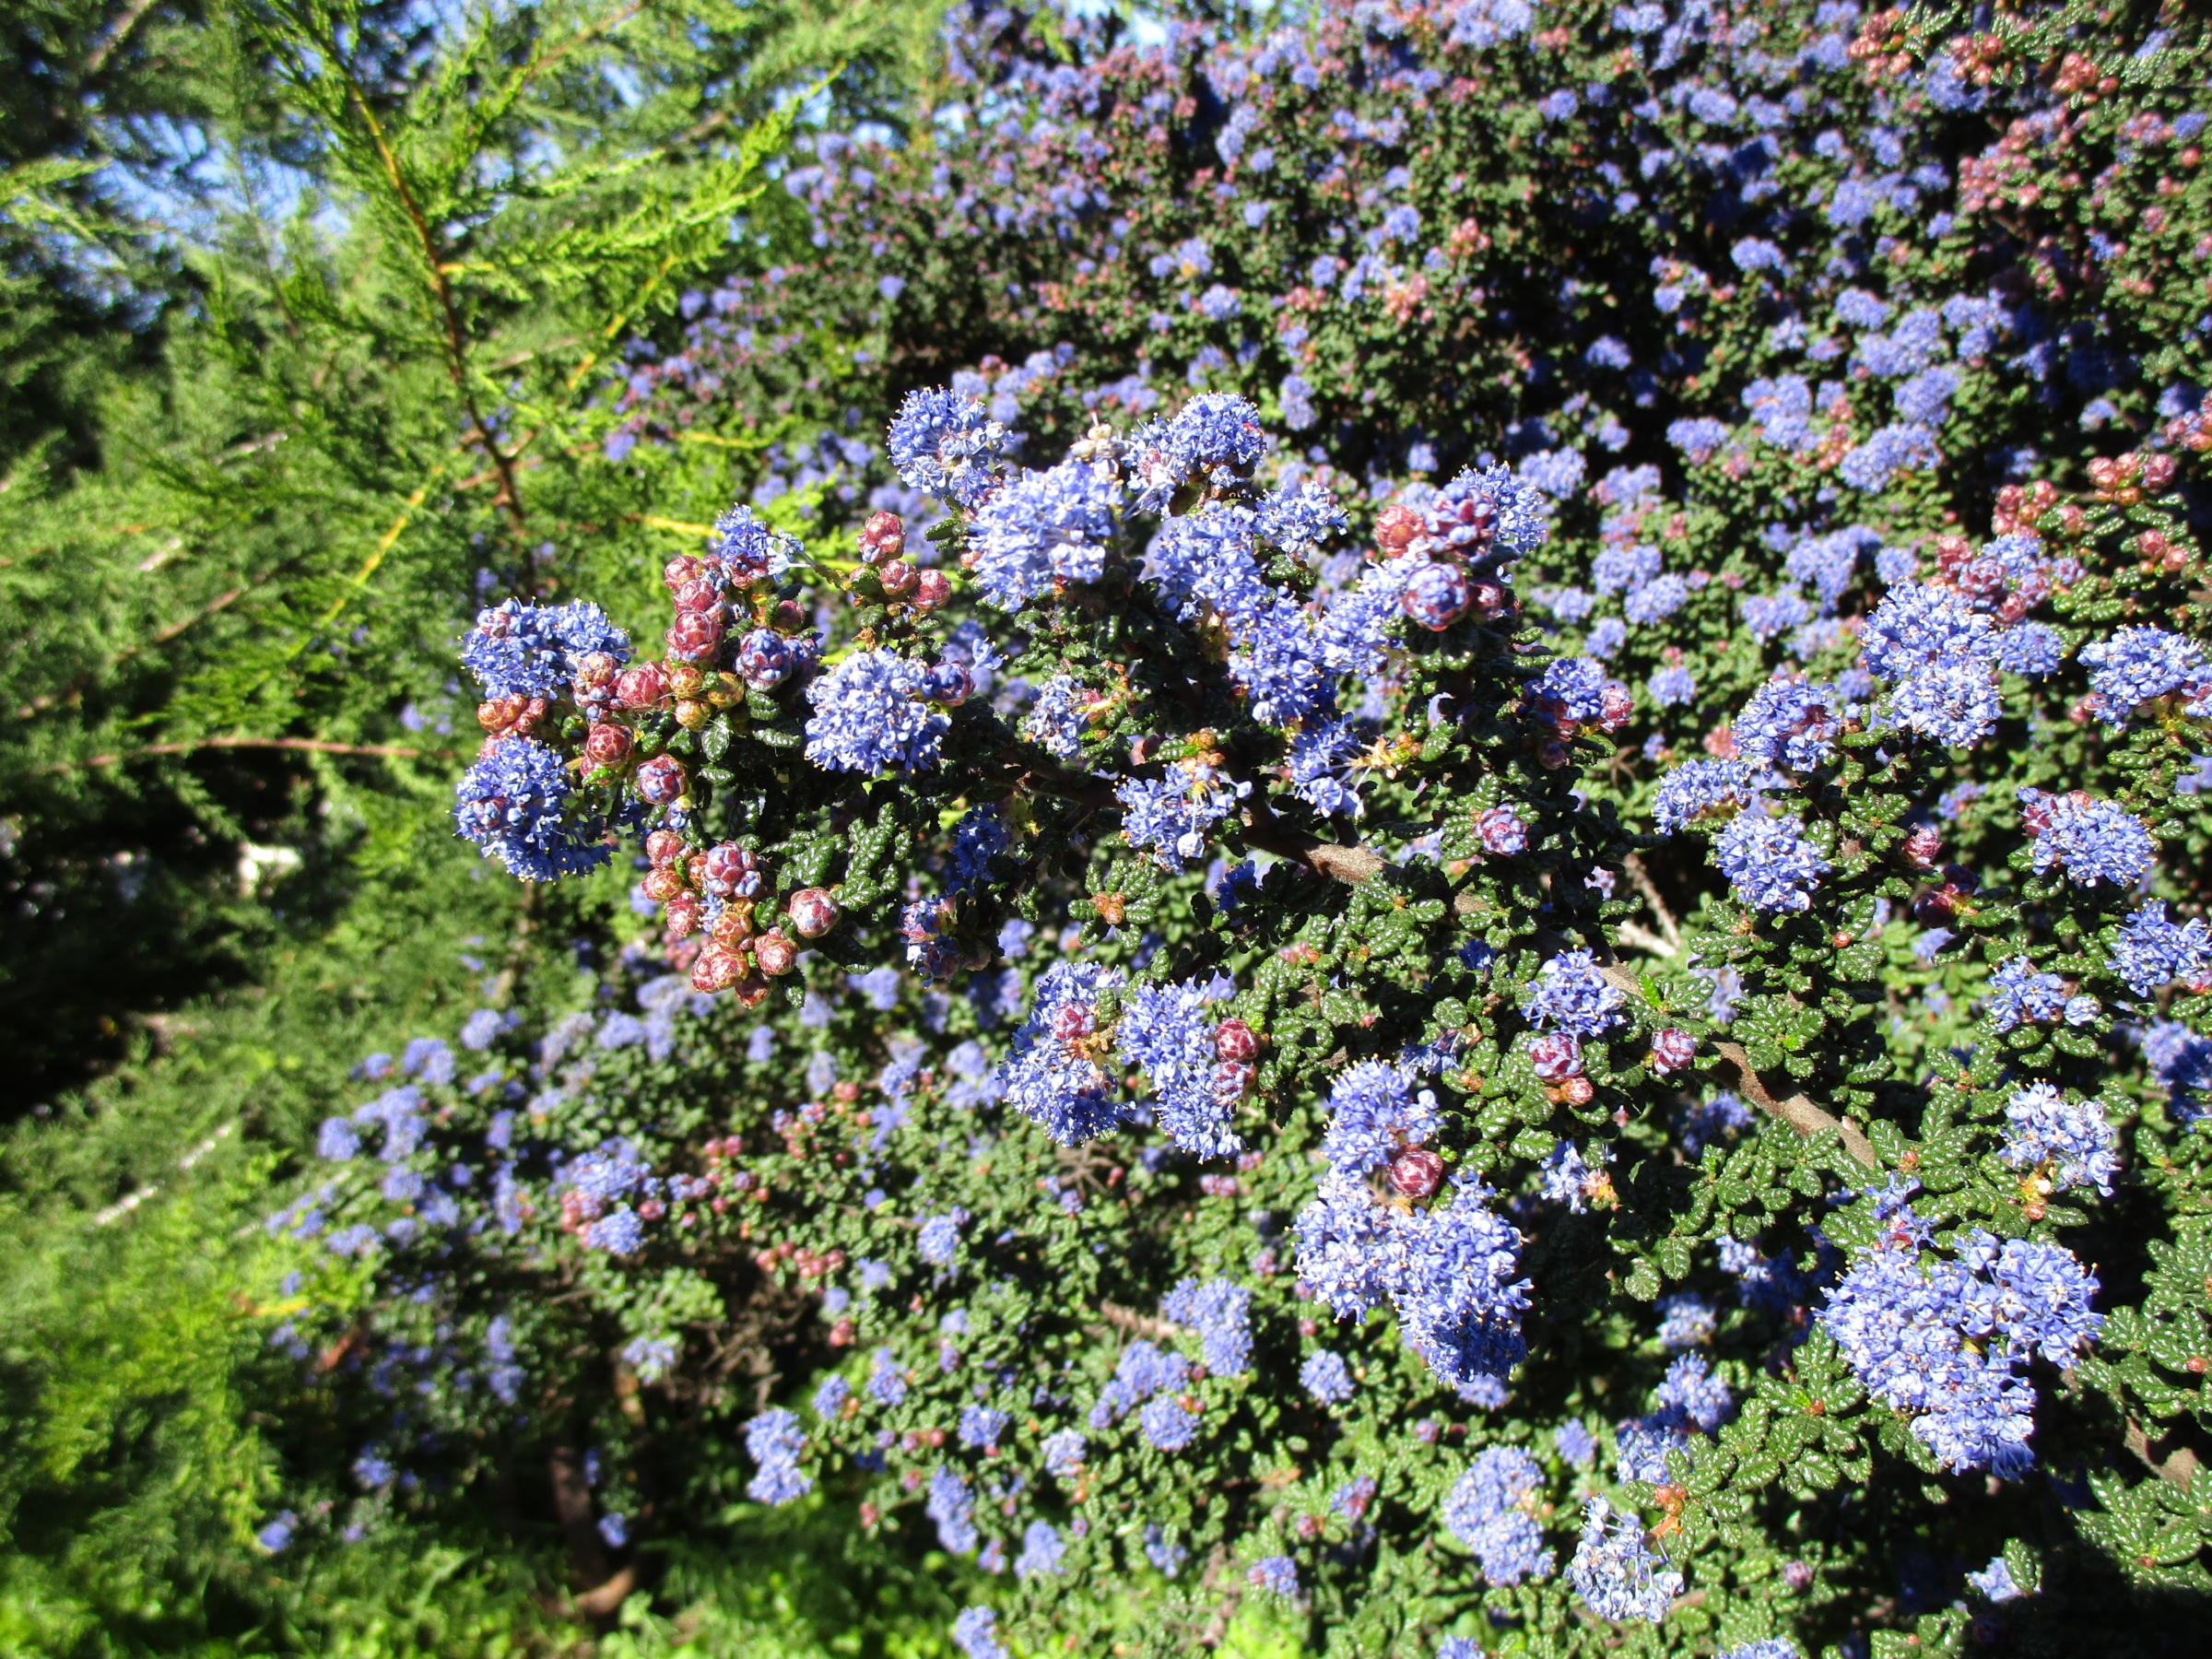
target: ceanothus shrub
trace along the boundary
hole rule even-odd
[[[1028,112],[806,179],[826,268],[924,319],[971,307],[1004,331],[995,364],[887,383],[884,445],[843,412],[668,569],[660,642],[636,646],[585,601],[493,607],[464,644],[488,740],[456,794],[455,827],[519,877],[571,880],[627,859],[654,932],[603,968],[591,1013],[512,1026],[496,1012],[382,1065],[375,1098],[324,1127],[317,1183],[277,1219],[371,1308],[286,1336],[340,1385],[361,1459],[339,1488],[292,1500],[336,1532],[525,1452],[617,1560],[746,1504],[831,1503],[880,1537],[959,1559],[963,1651],[1188,1653],[1248,1620],[1346,1652],[1817,1653],[2017,1643],[2119,1583],[2206,1590],[2197,1468],[2206,1334],[2205,771],[2212,690],[2202,597],[2204,307],[2109,230],[2124,206],[2152,249],[2206,234],[2193,35],[2176,33],[2102,91],[2083,8],[1926,29],[1851,8],[1526,7],[1335,6],[1255,39],[1202,28],[1050,65],[1007,54],[989,94]],[[775,358],[764,298],[717,299],[672,367],[623,393],[629,438],[684,425],[698,372]],[[773,499],[838,470],[851,493],[803,543],[767,525]],[[1146,183],[1162,154],[1246,228],[1207,230],[1204,194]],[[952,204],[958,259],[899,228]],[[861,250],[907,246],[893,293]]]

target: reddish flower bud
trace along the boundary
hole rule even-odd
[[[675,607],[680,613],[706,613],[718,611],[722,604],[722,594],[719,585],[712,581],[702,579],[687,582],[675,590],[673,596]]]
[[[1617,682],[1608,682],[1600,693],[1600,709],[1598,724],[1602,729],[1609,733],[1618,730],[1628,723],[1633,713],[1633,699],[1628,688]]]
[[[723,618],[720,612],[680,611],[674,623],[665,633],[665,647],[672,657],[688,662],[699,662],[710,659],[719,651],[723,638]]]
[[[665,915],[666,933],[671,939],[681,939],[688,936],[696,931],[701,916],[700,903],[697,897],[687,892],[678,892],[666,900]]]
[[[648,858],[655,865],[671,863],[683,857],[685,851],[682,838],[675,832],[667,830],[656,830],[648,835],[645,841],[645,849]]]
[[[693,556],[685,555],[670,559],[664,567],[663,581],[671,593],[675,593],[685,585],[699,579],[703,574],[705,568],[702,560]]]
[[[1933,825],[1916,826],[1908,833],[1900,847],[1901,853],[1907,862],[1918,867],[1926,868],[1933,865],[1942,847],[1942,834]]]
[[[702,729],[712,721],[713,711],[710,704],[698,699],[684,698],[677,700],[672,712],[676,722],[686,730],[695,732]]]
[[[769,995],[771,987],[766,980],[755,973],[741,978],[731,987],[733,994],[741,1006],[748,1008],[756,1006]]]
[[[1247,1064],[1224,1060],[1215,1067],[1212,1077],[1212,1093],[1217,1101],[1227,1104],[1241,1099],[1250,1088],[1255,1069]]]
[[[839,906],[830,893],[818,888],[809,888],[793,894],[786,906],[793,929],[801,938],[810,939],[821,936],[836,925],[839,919]]]
[[[1653,1034],[1649,1063],[1653,1070],[1664,1075],[1688,1065],[1694,1057],[1698,1046],[1696,1039],[1687,1032],[1676,1028],[1665,1028]]]
[[[673,863],[656,866],[648,872],[640,886],[647,897],[658,902],[666,903],[687,890],[685,874],[679,866]]]
[[[680,761],[669,755],[659,755],[643,762],[635,775],[635,786],[639,796],[651,805],[665,806],[672,804],[684,794],[688,785],[688,777]]]
[[[1578,1075],[1582,1071],[1583,1059],[1579,1041],[1571,1032],[1549,1032],[1536,1036],[1529,1051],[1532,1068],[1539,1078],[1550,1081]]]
[[[725,903],[711,925],[710,934],[716,942],[734,947],[743,945],[753,936],[753,906],[749,900],[735,900]]]
[[[591,725],[584,747],[584,757],[594,767],[619,765],[628,756],[632,745],[632,735],[625,726],[601,723]]]
[[[641,711],[659,707],[670,693],[667,676],[660,663],[644,662],[624,671],[616,678],[615,700],[624,709]]]
[[[795,964],[798,949],[794,942],[780,932],[772,930],[755,940],[753,949],[760,972],[765,976],[777,977],[789,972]]]
[[[744,972],[745,961],[741,954],[722,945],[711,943],[700,950],[692,967],[689,981],[694,989],[703,994],[712,994],[729,989],[737,983]]]
[[[1588,1103],[1594,1094],[1594,1086],[1587,1077],[1578,1075],[1562,1079],[1556,1087],[1559,1098],[1568,1104],[1580,1106]]]
[[[894,596],[901,596],[912,591],[917,583],[919,572],[912,564],[901,558],[884,564],[878,572],[878,579],[885,591]]]
[[[1424,1148],[1409,1148],[1398,1154],[1390,1166],[1390,1179],[1393,1186],[1398,1193],[1410,1199],[1425,1199],[1436,1193],[1441,1184],[1444,1170],[1442,1159],[1435,1153]]]
[[[1231,1018],[1223,1021],[1216,1028],[1215,1045],[1218,1056],[1224,1061],[1248,1065],[1256,1060],[1260,1048],[1259,1040],[1247,1022],[1240,1018]]]
[[[620,670],[620,664],[608,653],[596,652],[587,653],[579,660],[571,686],[578,700],[586,702],[600,700],[610,695]]]
[[[862,561],[871,565],[880,565],[898,558],[904,549],[906,532],[902,521],[897,514],[880,511],[872,514],[860,532],[859,540]]]
[[[1378,546],[1394,552],[1406,550],[1422,533],[1423,525],[1420,515],[1410,508],[1398,503],[1383,509],[1376,520],[1375,535]]]
[[[922,570],[917,578],[912,602],[919,608],[925,610],[934,609],[947,602],[951,595],[952,586],[948,576],[939,569]]]
[[[1515,855],[1526,850],[1528,840],[1526,826],[1517,813],[1507,807],[1496,806],[1482,812],[1476,819],[1476,830],[1486,852],[1500,856]]]

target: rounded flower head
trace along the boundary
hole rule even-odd
[[[457,832],[502,862],[517,877],[545,881],[595,870],[612,856],[603,818],[594,823],[572,814],[574,785],[571,771],[555,750],[531,737],[510,737],[492,741],[456,785],[454,817]]]
[[[1035,1005],[1014,1039],[1011,1055],[1002,1067],[999,1079],[1006,1099],[1062,1144],[1074,1145],[1103,1135],[1123,1114],[1116,1077],[1100,1063],[1104,1049],[1097,1026],[1097,998],[1105,990],[1119,989],[1124,982],[1120,971],[1093,963],[1065,961],[1054,964],[1038,984]]]
[[[1476,1555],[1486,1581],[1504,1587],[1549,1574],[1554,1563],[1554,1553],[1543,1547],[1542,1532],[1532,1512],[1545,1482],[1534,1458],[1521,1448],[1500,1446],[1485,1451],[1450,1489],[1442,1505],[1442,1518],[1447,1531]]]
[[[602,653],[618,665],[629,660],[629,641],[596,606],[580,601],[548,607],[520,599],[512,599],[481,612],[463,645],[462,661],[490,698],[553,698],[567,688],[585,656]]]
[[[2197,641],[2153,626],[2131,626],[2119,629],[2110,639],[2083,647],[2079,660],[2091,670],[2090,682],[2100,717],[2115,726],[2124,724],[2133,711],[2143,703],[2177,692],[2185,700],[2185,713],[2200,716],[2212,714],[2212,663]]]
[[[1606,981],[1589,950],[1572,950],[1555,955],[1541,968],[1522,1006],[1523,1015],[1535,1024],[1582,1037],[1595,1037],[1620,1021],[1626,994]]]
[[[950,724],[948,718],[928,703],[925,666],[885,650],[862,651],[840,663],[807,689],[815,712],[806,724],[806,757],[823,770],[875,773],[888,770],[906,771],[932,769],[938,763],[941,741]]]
[[[2039,873],[2056,865],[2074,882],[2088,888],[2106,881],[2124,888],[2133,887],[2149,869],[2156,847],[2145,824],[2110,801],[2093,797],[2079,790],[2058,795],[2026,787],[2019,792],[2023,818],[2034,837],[2033,864]]]
[[[1803,821],[1795,817],[1760,817],[1746,813],[1734,819],[1715,841],[1715,862],[1731,881],[1739,899],[1755,909],[1770,912],[1804,911],[1809,907],[1811,890],[1831,866],[1805,838]]]
[[[1056,582],[1095,582],[1102,573],[1115,532],[1120,491],[1112,473],[1102,465],[1071,460],[1044,472],[1024,473],[995,491],[976,515],[974,575],[980,590],[997,606],[1010,612],[1053,590]]]
[[[1005,428],[991,418],[982,399],[937,388],[913,392],[905,400],[888,429],[888,446],[891,462],[905,483],[952,505],[971,509],[988,494],[997,480],[994,466],[1007,443]]]
[[[2036,1083],[2013,1093],[2006,1108],[2007,1132],[2000,1157],[2015,1169],[2042,1171],[2053,1190],[2089,1184],[2109,1195],[2118,1165],[2118,1133],[2095,1101],[2069,1100],[2049,1083]]]
[[[1600,1617],[1617,1621],[1642,1619],[1658,1624],[1683,1584],[1681,1574],[1662,1569],[1663,1559],[1650,1549],[1637,1518],[1615,1512],[1603,1497],[1591,1497],[1585,1504],[1583,1530],[1569,1569],[1570,1581],[1587,1606]]]

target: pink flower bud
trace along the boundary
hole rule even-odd
[[[818,888],[809,888],[794,893],[788,901],[787,910],[793,931],[802,938],[810,939],[819,937],[835,926],[839,919],[839,907],[830,893]]]
[[[625,670],[618,677],[615,687],[615,700],[622,708],[637,711],[650,710],[660,706],[666,698],[669,690],[666,673],[659,663],[645,662]]]
[[[1240,1018],[1230,1018],[1221,1022],[1216,1029],[1215,1044],[1217,1054],[1223,1061],[1249,1065],[1257,1059],[1260,1048],[1259,1040],[1247,1022]]]
[[[1390,1178],[1393,1187],[1406,1197],[1418,1200],[1430,1197],[1440,1188],[1443,1175],[1443,1162],[1437,1154],[1424,1148],[1409,1148],[1398,1154],[1390,1166]]]
[[[676,609],[681,613],[705,613],[717,611],[723,603],[720,587],[712,581],[701,579],[686,582],[675,590],[673,597]]]
[[[1698,1045],[1696,1039],[1687,1032],[1676,1028],[1666,1028],[1653,1033],[1650,1060],[1651,1069],[1663,1075],[1686,1066],[1694,1058]]]
[[[605,723],[591,725],[583,749],[586,759],[594,767],[619,765],[628,756],[632,745],[632,735],[627,727]]]
[[[646,760],[634,775],[637,794],[650,805],[665,806],[673,803],[683,795],[688,786],[688,778],[682,764],[674,756],[661,755]]]
[[[729,989],[743,976],[745,959],[737,952],[721,945],[711,943],[700,950],[691,969],[689,980],[694,989],[703,994],[712,994]]]
[[[666,901],[665,914],[666,933],[671,939],[685,939],[696,931],[701,916],[701,906],[697,897],[687,892],[678,892]]]
[[[723,619],[720,612],[680,611],[674,623],[664,634],[669,655],[683,661],[695,663],[712,658],[719,651],[723,637]]]
[[[872,514],[858,535],[863,562],[872,565],[880,565],[898,558],[904,548],[906,533],[902,521],[897,514],[880,511]]]
[[[1553,1081],[1581,1074],[1583,1059],[1579,1041],[1571,1032],[1548,1032],[1535,1037],[1529,1051],[1532,1068],[1539,1078]]]

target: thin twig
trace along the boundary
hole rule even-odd
[[[1112,1301],[1101,1300],[1095,1311],[1106,1324],[1126,1334],[1148,1338],[1156,1342],[1173,1340],[1183,1328],[1164,1319],[1147,1315]]]
[[[159,0],[132,0],[132,4],[101,35],[88,53],[76,77],[80,88],[96,76],[108,60],[124,42],[138,24],[154,6]]]
[[[1820,1108],[1801,1093],[1779,1099],[1773,1096],[1758,1074],[1742,1046],[1730,1041],[1717,1041],[1713,1047],[1722,1063],[1735,1072],[1738,1090],[1759,1108],[1809,1136],[1833,1130],[1853,1159],[1871,1169],[1879,1169],[1882,1160],[1864,1133],[1853,1124]]]
[[[503,509],[518,542],[527,540],[527,526],[510,456],[500,450],[480,411],[469,376],[466,340],[454,294],[439,253],[438,241],[420,207],[397,157],[361,88],[348,69],[345,71],[348,90],[401,206],[418,241],[441,332],[447,371],[469,420],[468,439],[481,448],[502,484],[495,504]]]
[[[1638,854],[1631,853],[1625,857],[1624,865],[1632,880],[1652,909],[1668,947],[1662,954],[1674,955],[1679,950],[1680,931],[1676,920]]]
[[[1652,955],[1664,958],[1677,955],[1678,944],[1661,936],[1633,921],[1624,921],[1619,924],[1618,935],[1621,943]]]
[[[300,737],[261,737],[236,735],[156,744],[135,750],[98,755],[45,768],[46,772],[59,772],[112,765],[142,759],[188,754],[208,749],[267,748],[355,756],[390,758],[420,758],[427,752],[408,746],[359,745]],[[434,751],[440,758],[450,758],[452,751]]]
[[[1833,1130],[1851,1157],[1868,1168],[1879,1168],[1881,1160],[1863,1131],[1853,1124],[1821,1108],[1802,1093],[1778,1099],[1767,1088],[1740,1044],[1722,1040],[1713,1046],[1723,1064],[1737,1074],[1737,1088],[1757,1107],[1809,1136]],[[1255,808],[1245,838],[1253,844],[1299,860],[1318,872],[1357,886],[1382,869],[1384,861],[1370,849],[1321,842],[1280,831],[1264,806]],[[1607,964],[1599,970],[1606,981],[1631,995],[1641,995],[1640,982],[1624,969]]]

